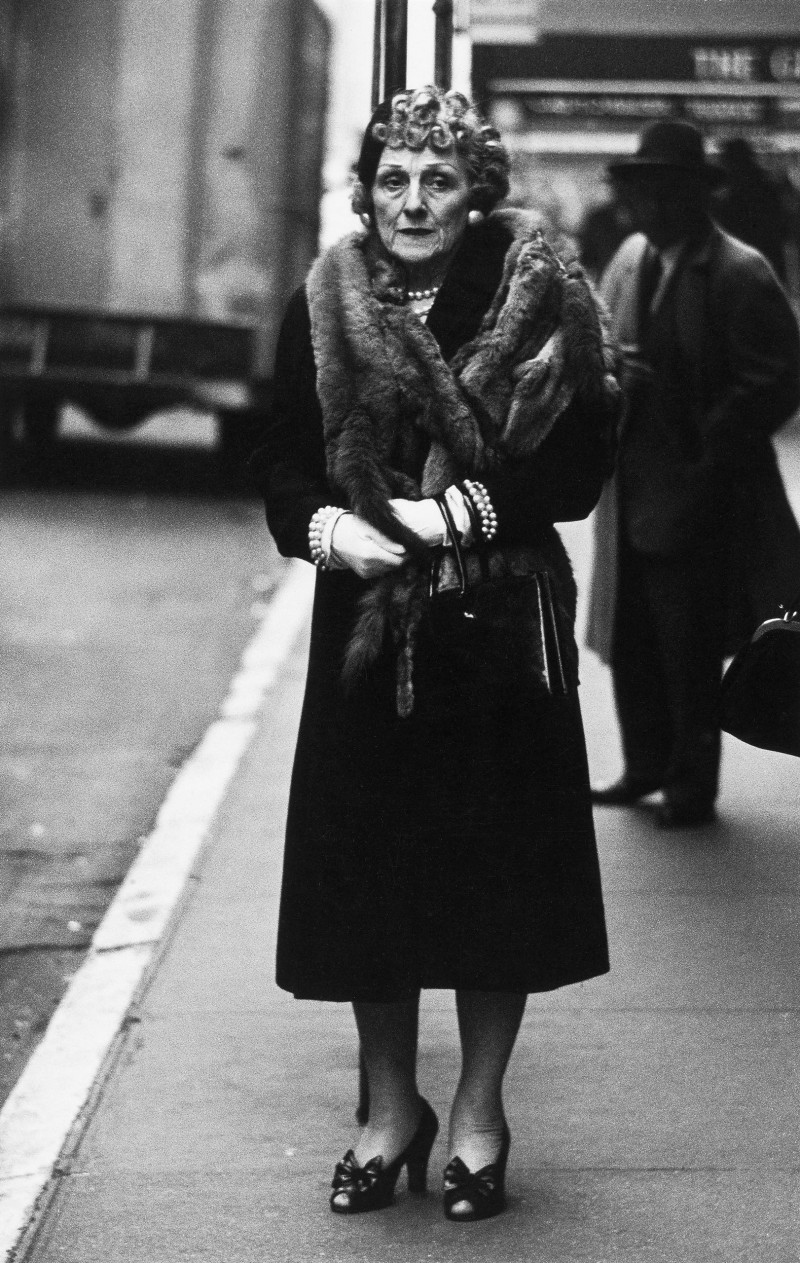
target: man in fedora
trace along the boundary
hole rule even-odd
[[[613,162],[608,171],[635,229],[608,265],[602,287],[622,354],[626,409],[621,428],[617,469],[598,507],[587,643],[611,666],[625,765],[620,780],[592,791],[596,804],[629,806],[660,789],[657,820],[663,827],[689,827],[713,821],[718,787],[720,748],[717,696],[723,658],[800,589],[800,536],[774,457],[769,436],[790,417],[800,401],[800,350],[796,320],[771,267],[761,254],[722,231],[710,218],[711,197],[723,173],[705,154],[700,132],[686,121],[662,121],[645,128],[635,155]]]

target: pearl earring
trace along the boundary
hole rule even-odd
[[[469,224],[476,225],[482,222],[485,217],[483,212],[477,209],[469,210],[468,217]]]

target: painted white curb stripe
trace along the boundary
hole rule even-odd
[[[9,1261],[43,1199],[57,1160],[71,1132],[79,1126],[94,1088],[102,1078],[113,1045],[184,892],[214,818],[241,759],[256,731],[258,711],[310,614],[315,572],[305,562],[295,561],[268,607],[260,627],[247,646],[220,713],[176,778],[160,810],[153,829],[96,932],[85,961],[72,980],[43,1037],[0,1113],[0,1258]]]

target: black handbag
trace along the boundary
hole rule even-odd
[[[720,694],[720,721],[722,729],[748,744],[773,751],[800,756],[800,622],[798,598],[782,617],[770,619],[761,624],[750,639],[735,655],[723,676]]]
[[[436,550],[430,568],[428,615],[434,637],[447,652],[471,674],[474,686],[490,690],[533,682],[541,690],[551,695],[566,695],[577,683],[577,657],[573,638],[565,632],[564,616],[557,607],[549,573],[545,570],[519,575],[507,573],[500,551],[488,548],[483,537],[480,521],[468,497],[464,499],[471,517],[474,546],[465,550],[445,496],[436,497],[447,526],[451,546]]]

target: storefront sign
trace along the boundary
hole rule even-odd
[[[474,47],[473,73],[478,96],[491,101],[512,97],[530,120],[616,121],[635,124],[679,113],[707,126],[796,128],[800,119],[800,37],[736,39],[729,42],[686,37],[628,37],[552,35],[529,47]]]

